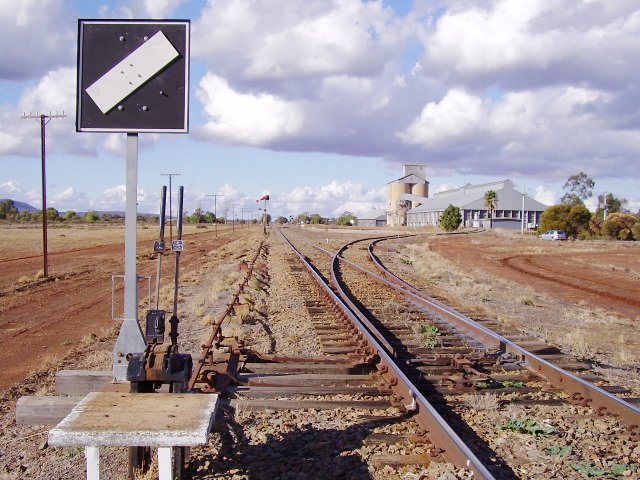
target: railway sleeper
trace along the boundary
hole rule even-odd
[[[231,387],[227,388],[223,392],[227,397],[236,398],[270,398],[299,397],[336,396],[334,395],[364,396],[378,399],[387,398],[392,394],[392,390],[386,389],[355,387],[292,386],[283,385],[281,386],[259,386],[239,387],[235,388]]]

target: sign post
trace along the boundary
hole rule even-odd
[[[138,319],[138,279],[136,267],[137,221],[138,141],[139,132],[170,133],[188,133],[188,106],[190,22],[185,20],[150,21],[142,20],[80,20],[78,24],[78,65],[76,131],[81,132],[122,132],[127,134],[125,236],[125,286],[124,319],[113,353],[113,374],[116,381],[125,381],[129,354],[145,351],[146,343]]]

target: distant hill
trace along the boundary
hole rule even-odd
[[[30,213],[37,212],[41,209],[39,209],[34,207],[29,204],[26,203],[13,200],[15,208],[20,212],[25,211],[32,212]],[[3,202],[7,200],[12,200],[10,199],[0,199],[0,202]]]
[[[0,202],[3,202],[7,200],[12,200],[16,209],[20,212],[27,211],[31,213],[40,211],[40,209],[34,207],[29,204],[22,202],[10,199],[0,199]],[[101,216],[108,214],[114,216],[125,217],[125,211],[96,211]],[[157,214],[153,214],[137,212],[139,216],[149,217],[158,216]],[[87,211],[75,211],[80,218],[86,215]],[[59,211],[59,213],[62,217],[67,212],[65,211]]]

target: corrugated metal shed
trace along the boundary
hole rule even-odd
[[[520,228],[522,220],[523,200],[523,193],[514,189],[513,181],[506,180],[478,185],[466,185],[460,188],[437,193],[433,198],[425,198],[420,206],[407,211],[407,225],[412,226],[437,225],[442,212],[450,205],[460,208],[464,226],[489,226],[488,217],[488,211],[483,197],[487,191],[494,190],[497,195],[496,207],[493,214],[494,227],[509,228]],[[524,194],[524,207],[525,223],[531,227],[539,223],[541,214],[546,210],[547,206]]]
[[[366,214],[359,217],[356,222],[357,226],[366,227],[377,227],[386,226],[387,222],[387,216],[384,210],[374,208]]]

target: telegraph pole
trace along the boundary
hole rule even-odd
[[[42,205],[43,239],[43,267],[44,277],[48,279],[48,258],[47,235],[47,218],[46,195],[46,175],[45,160],[46,156],[45,137],[46,124],[53,118],[64,118],[67,116],[63,113],[61,114],[51,114],[47,115],[43,114],[31,114],[27,115],[23,113],[21,119],[39,119],[41,130],[41,155],[42,189]]]
[[[221,194],[210,194],[205,196],[214,197],[214,214],[215,220],[214,224],[215,231],[215,235],[217,238],[217,225],[218,221],[217,216],[217,197],[221,196],[225,196]]]
[[[172,177],[182,175],[179,173],[163,173],[160,175],[164,176],[168,176],[169,178],[169,218],[170,224],[169,222],[170,230],[170,241],[172,242],[173,239],[172,234],[172,192],[171,188],[172,182]]]
[[[235,206],[238,204],[229,204],[232,208],[232,231],[235,231]]]

